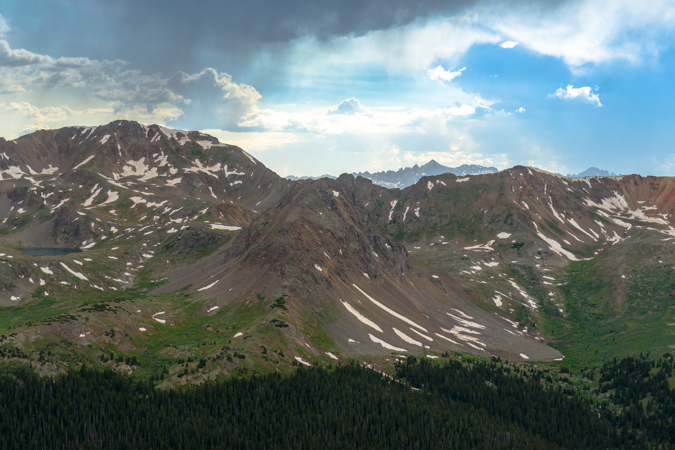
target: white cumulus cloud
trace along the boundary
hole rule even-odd
[[[253,86],[234,82],[231,75],[223,73],[211,68],[207,68],[196,74],[177,73],[167,81],[166,86],[170,91],[186,99],[186,104],[180,106],[185,113],[182,121],[183,125],[192,128],[223,128],[230,129],[238,127],[242,121],[258,112],[258,102],[261,98],[260,94]]]
[[[54,57],[21,49],[12,48],[6,40],[0,38],[0,94],[11,96],[11,100],[19,100],[4,104],[4,110],[18,112],[21,117],[45,123],[56,123],[78,118],[83,106],[81,99],[86,98],[99,110],[98,115],[129,119],[152,123],[174,122],[172,126],[194,129],[205,128],[236,129],[243,120],[258,111],[258,102],[261,96],[253,86],[235,82],[229,74],[207,68],[197,73],[178,72],[170,77],[159,73],[149,74],[140,70],[126,69],[127,63],[121,60],[97,60],[84,57]],[[24,94],[30,98],[49,98],[53,104],[34,106],[24,101],[18,94]],[[6,120],[2,129],[4,133],[17,134],[20,130],[17,123],[10,127]],[[0,36],[8,28],[0,15]]]
[[[481,18],[484,26],[535,52],[561,59],[575,72],[584,72],[584,66],[621,62],[638,65],[654,57],[672,44],[672,37],[675,32],[675,3],[671,0],[654,0],[647,5],[631,0],[614,0],[610,2],[599,0],[575,0],[561,3],[554,8],[533,8],[525,6],[508,10],[491,9]]]
[[[446,70],[440,65],[435,68],[427,70],[427,74],[431,80],[436,80],[441,82],[446,81],[450,81],[460,76],[465,69],[466,71],[466,66],[456,71],[452,71]]]
[[[520,43],[516,41],[510,41],[508,40],[500,44],[500,47],[507,49],[510,49],[515,47]]]
[[[1,103],[0,106],[8,110],[17,112],[28,118],[41,122],[53,122],[67,119],[74,112],[66,106],[60,107],[47,107],[41,108],[33,105],[27,102],[10,102],[7,104]]]
[[[370,111],[360,103],[359,99],[353,97],[343,101],[337,105],[333,106],[329,108],[327,113],[328,115],[343,114],[350,115],[361,114],[365,115],[370,113]]]
[[[51,59],[43,55],[36,54],[23,49],[12,49],[6,40],[0,40],[0,66],[12,67],[25,66],[49,61]],[[2,27],[2,23],[0,23],[0,32]]]
[[[558,98],[566,100],[578,100],[592,104],[598,107],[603,107],[598,94],[593,92],[592,88],[588,86],[576,88],[572,85],[568,85],[565,89],[561,88],[557,89],[553,95]]]

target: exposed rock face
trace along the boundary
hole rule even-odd
[[[164,243],[163,247],[167,252],[174,253],[187,252],[200,246],[215,244],[226,239],[227,236],[209,229],[188,227],[179,231],[173,236],[167,239]]]
[[[77,211],[67,206],[63,206],[56,211],[52,220],[52,225],[51,236],[53,241],[56,246],[64,245],[68,247],[76,248],[92,238],[91,226],[87,226],[87,221],[80,216]]]

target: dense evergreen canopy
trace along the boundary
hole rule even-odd
[[[271,375],[209,383],[201,386],[159,391],[151,383],[137,381],[116,373],[85,368],[54,378],[39,378],[27,370],[6,370],[0,378],[0,447],[8,449],[49,448],[216,448],[267,449],[351,448],[366,449],[399,448],[403,449],[494,448],[632,448],[644,445],[646,437],[667,447],[670,421],[653,423],[669,426],[659,434],[655,430],[646,433],[627,425],[627,419],[576,395],[569,389],[543,383],[540,370],[527,371],[505,365],[496,360],[470,363],[450,361],[441,367],[428,361],[410,358],[398,367],[398,377],[393,379],[354,364],[331,369],[319,368],[300,368],[291,376]],[[640,360],[604,366],[602,374],[603,383],[631,384],[617,374],[637,370]],[[649,414],[643,409],[631,408],[632,420],[650,421]],[[614,395],[625,396],[623,387]],[[656,385],[661,386],[658,376],[654,375]],[[659,367],[672,367],[663,363]]]

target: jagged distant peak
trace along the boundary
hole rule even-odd
[[[568,174],[569,177],[579,177],[600,176],[618,176],[615,173],[595,167],[590,167],[582,172],[575,174]]]
[[[425,168],[442,167],[446,167],[444,166],[433,159],[430,160],[430,161],[422,165],[421,168]],[[416,165],[412,167],[418,167],[417,163]]]
[[[484,174],[497,172],[497,168],[471,164],[466,164],[456,167],[452,167],[444,166],[433,159],[421,166],[416,164],[411,167],[401,168],[396,171],[384,171],[373,173],[367,172],[353,173],[354,176],[361,176],[372,180],[374,184],[377,184],[385,187],[402,189],[415,183],[424,176],[430,176],[441,175],[447,173],[451,173],[459,176]]]
[[[338,178],[334,176],[329,174],[322,174],[324,175],[316,176],[299,176],[289,175],[285,177],[287,179],[292,181],[309,180],[316,180],[324,178],[333,179],[334,179]]]

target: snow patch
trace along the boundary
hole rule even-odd
[[[445,336],[438,333],[435,333],[435,335],[456,345],[462,345],[462,344],[455,341]]]
[[[408,352],[405,349],[396,347],[376,337],[371,334],[369,334],[370,339],[374,342],[379,344],[385,348],[390,350],[402,352]]]
[[[485,329],[485,326],[471,321],[469,320],[463,319],[450,313],[446,312],[446,314],[456,321],[462,325],[466,327],[473,328],[481,329]]]
[[[107,193],[108,198],[103,202],[98,206],[102,206],[116,201],[119,199],[119,193],[116,191],[109,190]]]
[[[571,218],[567,219],[572,225],[580,231],[588,236],[592,239],[597,241],[597,238],[589,233],[580,226],[574,219],[575,218]],[[593,232],[593,230],[590,231]]]
[[[95,155],[91,155],[84,160],[73,168],[72,170],[75,170],[79,168],[87,163],[95,157]]]
[[[398,202],[397,200],[394,200],[390,202],[391,209],[390,209],[388,221],[390,222],[392,218],[392,215],[394,211],[395,207]]]
[[[67,266],[67,265],[62,262],[60,262],[61,267],[62,266],[69,272],[73,275],[80,279],[85,281],[89,281],[88,278],[81,273],[74,271]]]
[[[425,335],[411,327],[409,329],[421,337],[431,342],[433,342],[433,339],[430,337]]]
[[[401,339],[410,344],[415,345],[422,347],[423,345],[422,343],[408,336],[402,332],[395,328],[393,328],[393,330]]]
[[[552,239],[547,237],[542,233],[538,229],[537,224],[533,222],[534,227],[537,234],[542,240],[549,244],[549,247],[553,252],[566,257],[572,261],[578,261],[578,259],[570,252],[562,248],[560,243]]]
[[[308,362],[304,361],[301,357],[297,356],[295,356],[295,359],[302,364],[306,366],[310,366],[312,365]]]
[[[538,306],[532,297],[529,296],[518,284],[511,280],[507,280],[518,292],[528,303],[531,308],[536,310]]]
[[[209,289],[217,284],[220,280],[216,280],[216,281],[204,287],[198,289],[198,291],[204,291],[208,289]]]
[[[138,181],[146,181],[150,179],[154,178],[158,176],[157,168],[152,168],[145,164],[145,157],[143,157],[137,161],[133,160],[127,161],[127,164],[123,168],[121,173],[119,174],[121,177],[138,176]]]
[[[489,251],[493,251],[495,250],[491,247],[495,240],[489,240],[487,244],[477,245],[468,247],[464,247],[464,250],[485,251],[487,252]]]
[[[211,228],[217,230],[219,230],[236,231],[241,229],[241,227],[237,226],[231,226],[219,224],[210,224]]]
[[[347,310],[352,314],[360,321],[370,327],[380,332],[383,332],[381,328],[376,324],[364,316],[354,308],[348,303],[340,300]]]
[[[241,150],[244,155],[254,164],[258,164],[257,163],[254,158],[245,151],[243,150]]]
[[[218,177],[218,173],[221,169],[221,164],[217,163],[212,166],[206,166],[201,163],[199,159],[196,159],[193,167],[183,169],[186,172],[191,172],[195,173],[202,172],[216,178]]]
[[[417,324],[411,320],[404,316],[394,311],[383,304],[375,300],[354,284],[351,284],[372,302],[378,306],[382,309],[394,316],[413,326],[422,330],[428,333],[427,329]]]
[[[93,193],[83,204],[84,207],[90,206],[95,198],[97,197],[102,190],[103,189],[102,187],[97,189],[95,185],[93,192]]]
[[[196,144],[200,145],[203,149],[208,150],[212,147],[220,147],[224,146],[224,144],[216,143],[211,142],[211,141],[202,140],[200,141],[195,141]]]

